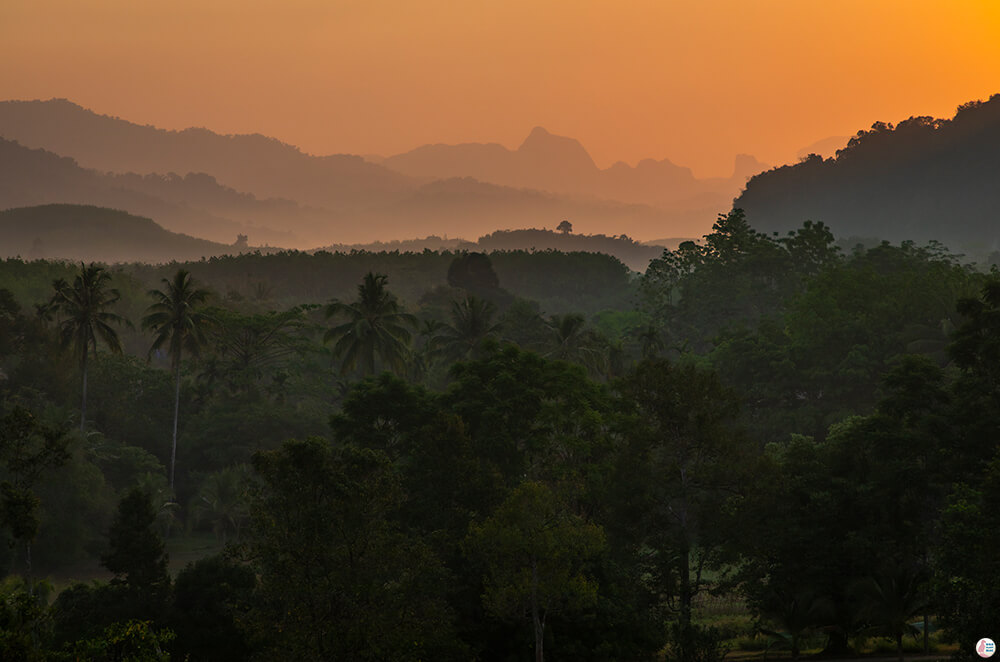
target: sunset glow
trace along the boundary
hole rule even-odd
[[[847,136],[877,120],[895,122],[913,115],[951,116],[958,104],[1000,91],[1000,6],[993,2],[932,2],[928,0],[823,3],[803,0],[612,1],[442,0],[289,0],[137,2],[130,0],[5,0],[0,7],[0,95],[4,99],[66,98],[98,112],[168,128],[203,126],[222,132],[258,132],[288,141],[311,153],[394,154],[426,143],[497,142],[514,148],[535,125],[581,140],[600,166],[652,157],[690,166],[701,176],[729,174],[736,153],[749,153],[770,164],[794,161],[798,149],[829,136]]]

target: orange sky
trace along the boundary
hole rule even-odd
[[[0,99],[66,98],[96,111],[167,128],[203,126],[222,132],[261,132],[295,144],[312,153],[397,153],[427,142],[494,141],[515,148],[535,124],[581,140],[600,166],[647,157],[664,158],[692,167],[699,176],[728,174],[735,153],[750,153],[771,164],[793,161],[798,148],[832,135],[849,135],[877,120],[896,121],[914,115],[951,116],[959,103],[1000,92],[1000,1],[835,0],[283,0],[1,0],[0,5]]]

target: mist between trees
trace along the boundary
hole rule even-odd
[[[739,210],[720,217],[711,234],[656,257],[641,275],[605,254],[555,252],[296,253],[252,254],[180,264],[114,266],[14,260],[0,261],[0,519],[7,576],[0,588],[0,658],[36,660],[514,660],[669,660],[711,662],[734,650],[765,650],[778,657],[929,649],[969,657],[976,639],[993,633],[998,605],[1000,362],[1000,276],[967,264],[940,245],[876,244],[844,251],[824,225],[810,222],[783,236],[759,234]]]

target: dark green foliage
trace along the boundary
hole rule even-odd
[[[447,281],[450,286],[467,290],[471,293],[486,297],[490,292],[499,288],[500,281],[493,267],[489,257],[483,253],[472,252],[461,254],[455,258],[449,266],[447,276]]]
[[[482,561],[486,568],[484,606],[489,613],[503,620],[526,621],[534,634],[535,660],[542,662],[546,622],[551,613],[580,611],[597,603],[598,584],[584,571],[586,562],[600,553],[605,544],[604,532],[600,527],[575,516],[551,489],[543,483],[527,481],[512,490],[492,516],[481,523],[472,523],[465,545],[469,555]]]
[[[70,436],[61,467],[40,460],[32,482],[21,490],[15,474],[33,463],[0,466],[5,542],[30,539],[34,567],[57,570],[98,555],[119,496],[123,496],[104,561],[119,576],[109,585],[68,587],[53,606],[51,640],[44,619],[7,620],[1,634],[64,654],[104,656],[130,619],[150,619],[179,633],[169,648],[175,659],[453,659],[510,660],[528,657],[535,638],[524,613],[547,614],[538,647],[555,660],[716,659],[728,634],[705,627],[697,595],[742,589],[761,627],[800,647],[813,632],[829,635],[829,652],[845,652],[851,637],[883,632],[898,638],[901,623],[919,619],[928,595],[917,578],[929,567],[938,602],[930,605],[955,635],[986,626],[975,614],[991,611],[990,549],[971,542],[994,529],[986,470],[995,454],[1000,407],[995,293],[983,280],[938,247],[874,245],[841,258],[825,225],[808,223],[786,237],[763,236],[737,212],[721,217],[712,235],[663,256],[643,279],[643,308],[630,310],[637,284],[619,262],[605,256],[515,251],[488,256],[503,285],[544,300],[507,300],[493,287],[490,300],[442,285],[455,254],[252,254],[183,265],[221,293],[200,357],[185,351],[180,374],[165,354],[142,362],[152,338],[120,328],[123,353],[90,365],[88,434]],[[27,406],[42,421],[70,421],[78,401],[76,365],[51,333],[61,313],[45,306],[30,314],[53,279],[74,280],[70,266],[0,261],[0,405],[5,416]],[[391,323],[412,334],[406,302],[422,301],[420,331],[378,349],[358,333],[357,367],[338,379],[351,337],[339,357],[320,342],[324,300],[355,301],[334,307],[348,326]],[[187,568],[171,594],[158,533],[209,535],[238,547],[242,564],[214,559]],[[178,266],[133,266],[114,274],[120,312],[141,316],[150,284],[179,275]],[[177,496],[167,489],[172,413],[168,401],[179,396]],[[552,579],[535,583],[524,575],[526,548]],[[533,611],[525,595],[545,584],[556,598]],[[3,564],[28,556],[22,544],[0,549]],[[30,459],[47,438],[39,431],[19,456]],[[330,433],[333,440],[283,441]],[[359,372],[396,369],[358,381]],[[956,328],[953,357],[944,350]]]
[[[87,365],[90,352],[97,356],[98,339],[114,353],[122,354],[122,345],[118,333],[112,326],[127,322],[121,316],[106,309],[117,303],[120,297],[118,290],[108,287],[112,275],[101,266],[95,264],[85,265],[81,263],[79,273],[74,278],[72,285],[65,281],[59,280],[53,282],[55,293],[47,306],[58,318],[58,336],[62,345],[70,350],[79,363],[82,377],[82,399],[80,425],[81,432],[85,429],[87,396]]]
[[[489,301],[478,298],[474,295],[468,295],[465,299],[453,301],[451,310],[450,323],[440,327],[430,339],[428,344],[433,355],[449,363],[474,357],[485,340],[496,338],[502,329],[502,325],[493,321],[496,314],[496,306]]]
[[[734,502],[745,488],[754,459],[752,449],[734,426],[737,404],[733,393],[724,388],[714,373],[687,364],[675,365],[663,360],[646,360],[617,385],[622,415],[623,447],[617,458],[615,487],[616,532],[634,555],[632,562],[642,564],[648,589],[658,596],[677,619],[677,635],[673,641],[675,658],[684,662],[695,662],[705,653],[699,632],[692,623],[693,597],[708,588],[705,570],[722,567],[726,546],[735,539],[732,529]]]
[[[610,447],[604,416],[608,409],[607,394],[596,384],[589,380],[582,368],[558,361],[549,361],[509,345],[493,348],[484,359],[456,364],[453,370],[454,383],[445,396],[449,408],[461,417],[471,441],[474,456],[481,465],[484,476],[494,475],[500,481],[496,488],[516,486],[525,478],[561,483],[563,489],[575,492],[581,507],[591,507],[587,474],[606,459]],[[493,507],[503,498],[500,492],[490,500]]]
[[[177,638],[168,645],[176,659],[189,659],[193,662],[238,662],[249,658],[250,652],[247,633],[239,628],[251,606],[256,577],[249,567],[237,564],[220,556],[203,559],[187,566],[177,576],[174,591],[174,599],[169,623]]]
[[[979,487],[957,484],[942,512],[934,548],[934,567],[933,594],[936,604],[936,612],[950,639],[960,644],[957,658],[969,660],[975,659],[974,646],[977,639],[995,632],[996,614],[1000,612],[1000,556],[996,552],[1000,539],[1000,454],[976,478]]]
[[[266,648],[265,659],[314,660],[348,657],[357,660],[380,659],[408,660],[448,659],[461,653],[452,633],[451,615],[444,598],[445,576],[439,562],[425,543],[401,531],[391,518],[402,497],[395,473],[384,453],[346,446],[333,450],[325,440],[315,438],[304,441],[289,441],[279,450],[256,454],[253,465],[263,482],[253,503],[245,548],[262,580],[250,622]]]
[[[95,582],[91,585],[79,583],[63,589],[52,606],[53,624],[53,647],[57,649],[70,649],[75,642],[98,638],[108,626],[117,621],[128,618],[131,605],[127,593],[127,588],[122,585],[108,585]]]
[[[410,352],[411,335],[410,330],[416,326],[416,319],[413,315],[403,312],[396,298],[386,287],[387,279],[386,275],[369,272],[358,287],[358,297],[352,305],[333,300],[326,308],[327,317],[341,317],[347,320],[324,333],[324,342],[335,342],[333,349],[334,355],[342,361],[341,374],[345,375],[358,368],[365,375],[375,374],[377,357],[381,366],[399,373],[404,371],[404,366]]]
[[[151,622],[130,619],[109,624],[98,637],[77,642],[72,648],[72,655],[77,659],[84,659],[96,662],[169,662],[171,656],[164,651],[164,646],[174,638],[174,634],[168,630],[156,630]]]
[[[41,662],[47,659],[44,650],[44,643],[48,640],[52,626],[51,618],[45,606],[47,596],[45,591],[35,592],[29,585],[22,585],[17,576],[10,576],[0,587],[0,659],[24,662]]]
[[[38,532],[40,521],[38,511],[40,500],[33,489],[43,473],[66,462],[70,458],[67,449],[68,441],[64,434],[41,423],[27,409],[16,407],[0,421],[0,468],[3,478],[0,482],[0,525],[9,532],[15,544],[24,545],[26,567],[30,583],[32,568],[31,545]]]
[[[167,558],[162,540],[155,530],[156,514],[149,494],[137,488],[132,488],[121,501],[116,515],[109,532],[109,551],[101,557],[101,564],[117,576],[111,583],[124,586],[133,609],[130,613],[143,618],[160,618],[169,598],[170,578],[167,572]]]

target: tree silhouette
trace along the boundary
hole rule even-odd
[[[53,282],[55,293],[48,308],[65,317],[58,323],[58,334],[63,347],[69,347],[79,360],[82,377],[82,389],[80,431],[85,430],[87,391],[87,362],[91,348],[96,356],[99,338],[114,353],[122,353],[121,340],[112,325],[128,324],[124,318],[107,310],[120,299],[118,290],[108,287],[111,276],[104,268],[92,263],[88,266],[81,263],[81,272],[75,277],[72,286],[60,278]]]
[[[413,315],[401,311],[397,298],[386,289],[387,276],[369,272],[358,287],[358,298],[352,305],[334,300],[326,308],[327,318],[342,316],[347,318],[346,322],[328,330],[324,335],[324,342],[335,341],[334,354],[342,358],[341,374],[347,374],[360,363],[365,374],[374,374],[377,356],[387,366],[397,373],[403,372],[411,338],[411,334],[407,327],[416,328],[417,322]]]
[[[451,361],[469,358],[484,339],[494,336],[500,329],[501,323],[492,323],[497,308],[490,302],[469,294],[463,301],[454,301],[452,305],[451,324],[442,325],[431,339],[430,344],[434,353]]]
[[[596,374],[602,373],[605,368],[605,358],[602,348],[602,340],[594,330],[586,328],[586,320],[582,315],[570,313],[560,316],[556,315],[551,317],[549,324],[550,330],[550,350],[545,353],[545,357],[579,363]]]
[[[573,228],[572,223],[567,220],[563,220],[563,221],[559,223],[556,229],[560,232],[564,234],[568,234],[572,233]]]
[[[192,355],[197,355],[205,341],[204,328],[208,322],[208,317],[195,309],[210,296],[207,290],[196,288],[190,274],[182,269],[177,271],[172,281],[164,278],[162,290],[152,289],[148,293],[155,301],[148,308],[142,322],[143,328],[152,330],[156,335],[149,352],[154,352],[167,344],[175,379],[175,397],[170,470],[170,488],[174,487],[179,407],[181,359],[185,350]]]

